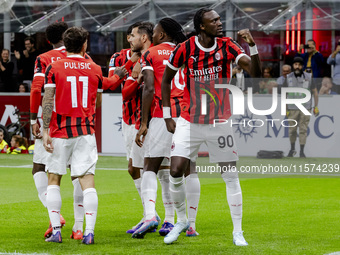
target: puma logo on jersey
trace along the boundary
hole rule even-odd
[[[190,209],[194,209],[196,212],[197,208],[198,207],[194,207],[190,206]]]
[[[194,61],[195,63],[197,60],[198,56],[194,57],[195,56],[190,56],[190,59],[191,57]]]

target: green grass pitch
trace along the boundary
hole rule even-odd
[[[69,239],[73,223],[73,188],[69,175],[63,177],[61,186],[62,204],[62,212],[67,224],[62,230],[63,244],[45,243],[43,235],[48,226],[48,215],[38,198],[30,168],[18,167],[32,164],[32,155],[0,155],[0,253],[71,254],[325,254],[340,251],[340,191],[339,179],[335,176],[295,175],[239,175],[243,194],[243,225],[244,235],[249,244],[249,247],[237,247],[232,244],[232,224],[226,197],[226,189],[223,180],[217,175],[201,174],[201,197],[196,224],[200,237],[188,238],[183,233],[173,245],[165,245],[161,236],[157,233],[150,233],[142,240],[133,239],[125,231],[139,221],[142,215],[142,208],[139,196],[127,171],[112,171],[107,168],[126,169],[127,163],[124,158],[112,157],[99,157],[95,179],[99,200],[98,214],[95,232],[95,245],[89,246],[82,245],[80,241]],[[284,164],[324,163],[333,164],[340,162],[336,159],[299,159],[261,160],[249,157],[242,157],[237,165]],[[164,218],[164,210],[161,200],[161,190],[159,185],[156,208],[160,216]],[[201,164],[205,164],[206,159],[200,159]]]

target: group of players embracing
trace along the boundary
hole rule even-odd
[[[64,51],[63,55],[57,62],[41,64],[41,55],[37,59],[35,76],[31,96],[31,105],[33,131],[37,138],[42,138],[36,120],[37,111],[32,111],[35,102],[40,103],[40,98],[33,98],[34,87],[45,88],[43,103],[43,120],[42,141],[35,151],[33,174],[40,199],[48,210],[51,222],[50,227],[46,233],[46,241],[61,242],[61,228],[64,222],[60,214],[61,203],[60,190],[60,179],[66,172],[66,167],[70,167],[72,180],[74,187],[74,209],[75,221],[71,238],[82,239],[85,244],[94,244],[94,227],[96,219],[98,200],[93,177],[98,156],[94,137],[95,107],[100,101],[100,94],[103,89],[114,89],[121,85],[123,101],[123,118],[122,128],[127,150],[128,170],[140,195],[144,211],[143,217],[138,224],[127,231],[134,238],[143,238],[149,232],[155,232],[160,225],[159,235],[163,235],[165,244],[170,244],[177,240],[181,232],[185,232],[188,237],[198,236],[195,223],[200,195],[200,183],[195,168],[198,151],[202,142],[207,145],[211,162],[220,164],[226,171],[222,172],[222,177],[226,184],[228,202],[233,224],[233,244],[240,246],[249,245],[243,237],[242,224],[242,194],[236,166],[238,158],[232,128],[228,125],[213,125],[214,119],[228,119],[231,115],[228,90],[214,86],[230,80],[233,61],[254,77],[261,77],[261,65],[255,43],[248,29],[238,31],[239,36],[249,44],[250,56],[246,55],[242,47],[229,37],[223,37],[222,23],[219,16],[214,10],[202,8],[194,16],[195,35],[187,38],[180,24],[172,18],[163,18],[155,26],[149,22],[138,22],[128,27],[127,38],[131,48],[113,54],[110,61],[108,78],[103,77],[99,68],[85,53],[87,45],[87,32],[81,28],[70,28],[64,34],[63,46],[55,45],[54,51]],[[155,208],[157,193],[157,176],[162,186],[162,198],[165,210],[163,224]],[[216,99],[206,100],[207,105],[205,109],[201,102],[202,94],[216,95]],[[221,147],[218,140],[221,136],[229,140],[225,147]],[[83,235],[83,221],[85,213],[86,227]],[[48,181],[44,171],[46,166]],[[175,223],[175,210],[178,215]]]

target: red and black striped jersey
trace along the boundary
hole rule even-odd
[[[215,89],[215,84],[227,84],[232,76],[232,62],[235,61],[237,63],[242,56],[247,56],[239,45],[229,37],[221,38],[215,38],[215,44],[210,48],[205,48],[199,43],[197,35],[184,42],[179,44],[170,56],[168,65],[172,70],[177,70],[184,65],[184,73],[186,86],[184,92],[181,116],[192,123],[210,124],[214,122],[214,119],[228,119],[231,115],[229,96],[229,90],[225,89]],[[206,99],[206,104],[203,103]]]
[[[161,86],[163,74],[170,55],[176,47],[175,43],[165,42],[150,48],[142,55],[142,70],[149,70],[153,71],[154,75],[154,85],[155,91],[154,98],[151,115],[152,117],[163,118],[162,105]],[[184,80],[180,69],[172,81],[171,96],[171,111],[172,117],[180,117],[180,101],[182,100],[184,92]]]
[[[35,64],[33,80],[31,89],[30,102],[30,112],[33,113],[38,113],[39,106],[41,102],[41,91],[44,84],[45,76],[46,69],[48,65],[54,62],[64,58],[68,55],[66,51],[65,46],[61,46],[61,47],[53,49],[49,51],[39,55],[36,59]],[[88,59],[92,59],[86,54],[85,53],[85,58]]]
[[[101,68],[90,59],[86,59],[79,55],[72,55],[49,65],[46,71],[45,78],[45,88],[51,87],[55,87],[55,102],[50,124],[50,133],[51,137],[66,138],[76,137],[82,135],[93,134],[95,131],[95,122],[96,100],[97,92],[102,92],[102,80],[103,80]]]
[[[119,52],[117,52],[112,55],[109,64],[109,77],[113,76],[114,71],[116,67],[119,67],[125,65],[127,61],[131,58],[131,49],[123,49]],[[129,72],[128,76],[131,76],[131,74],[133,67],[132,67],[128,70],[127,71]]]
[[[44,84],[44,80],[46,69],[49,64],[61,59],[65,58],[67,55],[66,51],[64,46],[57,48],[49,51],[45,53],[39,55],[36,59],[35,64],[34,73],[30,96],[30,112],[33,113],[38,113],[38,111],[41,101],[41,91]]]
[[[130,125],[135,124],[136,120],[136,115],[135,113],[137,108],[138,100],[135,96],[127,100],[123,99],[122,112],[123,110],[123,120],[126,124]],[[116,67],[119,67],[125,65],[131,57],[131,50],[129,49],[122,49],[121,51],[114,54],[112,56],[110,60],[109,67],[109,77],[113,76],[114,71]],[[130,73],[128,73],[128,77],[131,77],[132,69],[133,71],[134,63],[129,70],[126,70]],[[126,78],[122,83],[123,88],[126,81]]]

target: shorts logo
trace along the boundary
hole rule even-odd
[[[220,53],[217,52],[215,55],[216,60],[220,60],[221,58]]]
[[[175,148],[175,143],[173,142],[171,146],[171,150],[172,152]]]

